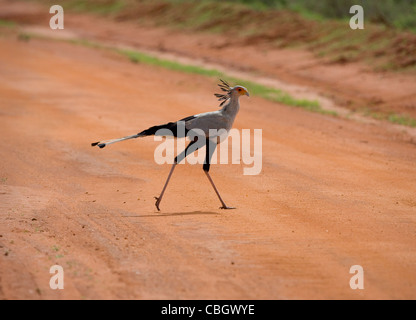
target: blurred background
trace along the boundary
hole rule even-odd
[[[200,1],[180,0],[67,0],[64,7],[77,12],[89,12],[112,17],[119,21],[134,21],[161,26],[170,26],[189,30],[214,32],[218,34],[232,34],[235,39],[244,40],[248,43],[265,43],[281,47],[292,46],[303,46],[321,56],[327,57],[335,62],[343,63],[360,60],[371,64],[378,70],[414,69],[416,62],[416,0],[326,0],[318,1],[296,0],[204,0]],[[351,6],[359,4],[364,8],[365,30],[351,33],[351,28],[347,28],[349,19],[353,16],[349,12]],[[57,1],[45,1],[52,4]]]

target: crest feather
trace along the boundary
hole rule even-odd
[[[217,94],[219,93],[214,94],[218,99],[218,101],[223,101],[220,103],[220,107],[230,98],[231,90],[231,88],[229,84],[224,80],[220,79],[221,83],[219,84],[218,85],[223,92],[225,92],[225,94]]]

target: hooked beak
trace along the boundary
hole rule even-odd
[[[249,97],[250,97],[250,95],[248,91],[246,91],[245,95]]]

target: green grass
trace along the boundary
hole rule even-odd
[[[414,128],[416,128],[416,119],[408,115],[403,114],[391,113],[387,114],[373,111],[366,107],[364,109],[363,107],[361,112],[364,116],[373,118],[374,119],[378,120],[387,121],[391,123],[409,127]]]
[[[32,35],[28,33],[19,33],[17,37],[18,40],[20,41],[27,42],[31,40],[29,39],[31,39],[33,35]]]
[[[217,78],[223,78],[233,83],[237,83],[248,88],[248,89],[252,95],[261,97],[270,101],[276,102],[291,106],[302,108],[309,111],[332,115],[336,115],[335,112],[322,109],[318,101],[313,101],[305,99],[297,99],[286,92],[250,81],[242,79],[229,77],[225,74],[215,69],[209,69],[197,66],[184,64],[174,61],[159,58],[140,52],[133,50],[117,49],[117,52],[126,57],[133,63],[141,63],[156,66],[175,71]]]
[[[215,0],[219,2],[230,2],[234,3],[239,2],[254,9],[286,9],[298,12],[306,18],[318,21],[322,21],[326,19],[348,19],[352,16],[349,13],[349,8],[354,4],[363,6],[366,21],[374,21],[378,23],[404,30],[409,30],[416,31],[416,0],[323,0],[318,1],[304,0]]]
[[[213,69],[209,69],[197,66],[192,65],[188,65],[173,61],[159,58],[140,52],[132,50],[116,49],[118,53],[128,58],[131,62],[136,63],[141,63],[149,65],[157,66],[165,68],[170,70],[193,74],[197,74],[205,76],[214,77],[224,77],[223,73],[217,70]]]
[[[68,39],[70,40],[66,40],[66,41],[76,45],[78,45],[90,48],[105,49],[106,47],[97,43],[92,42],[84,39]]]
[[[286,92],[284,91],[243,79],[233,78],[226,78],[230,81],[244,86],[249,89],[250,93],[254,96],[259,96],[267,100],[283,104],[290,106],[297,107],[313,112],[335,116],[338,114],[333,111],[329,111],[322,108],[317,100],[299,99],[295,98]]]
[[[15,22],[7,20],[1,19],[0,20],[0,27],[3,27],[12,28],[16,27],[17,24]]]
[[[243,79],[230,77],[219,70],[192,65],[185,64],[170,60],[159,58],[145,53],[130,49],[120,49],[111,47],[107,47],[87,40],[69,40],[69,42],[91,48],[97,48],[110,50],[119,54],[127,58],[133,63],[142,63],[148,65],[164,68],[169,70],[205,76],[215,78],[221,78],[233,83],[235,83],[247,87],[252,96],[258,96],[270,101],[279,103],[290,106],[301,108],[309,111],[333,116],[337,116],[336,112],[323,109],[317,100],[299,99],[294,97],[284,91]]]
[[[412,72],[416,66],[415,62],[406,63],[406,59],[402,57],[396,43],[398,35],[404,34],[413,44],[416,36],[412,31],[416,31],[416,0],[325,0],[319,1],[299,0],[133,0],[66,0],[64,6],[65,10],[94,13],[109,16],[118,20],[139,22],[145,25],[168,27],[201,32],[228,34],[237,40],[249,43],[254,40],[272,47],[294,47],[310,50],[319,57],[324,58],[329,62],[343,64],[362,61],[376,70],[401,71],[408,70]],[[351,31],[348,23],[351,16],[348,9],[354,4],[359,4],[364,7],[365,30]],[[408,50],[414,51],[415,45],[408,44]],[[36,0],[50,4],[53,0]]]
[[[200,75],[213,78],[221,78],[233,83],[242,85],[248,88],[252,96],[258,96],[270,101],[279,103],[290,106],[301,108],[308,111],[333,116],[339,116],[335,111],[326,110],[322,108],[317,100],[299,99],[292,96],[287,92],[254,82],[239,78],[231,77],[219,70],[186,64],[170,60],[159,58],[139,51],[126,49],[121,49],[105,46],[101,44],[86,40],[78,40],[62,40],[64,41],[90,48],[95,48],[109,50],[118,54],[128,59],[133,63],[142,63],[148,65],[159,67],[174,71]],[[404,126],[416,128],[416,119],[404,114],[374,112],[368,108],[364,108],[360,110],[364,116]],[[33,37],[44,38],[33,34],[19,33],[18,36],[19,40],[28,41]],[[4,20],[0,20],[0,26],[15,26],[15,23]],[[320,39],[323,43],[332,39]],[[0,182],[5,183],[7,178],[0,179]]]
[[[343,20],[350,18],[349,8],[355,4],[363,6],[365,14],[365,18],[366,22],[374,22],[398,29],[416,31],[416,0],[322,0],[318,1],[304,0],[188,0],[94,0],[65,0],[63,4],[65,8],[80,12],[85,11],[101,14],[115,14],[125,9],[130,10],[138,4],[154,3],[157,7],[162,2],[171,4],[176,7],[183,8],[185,13],[189,14],[189,19],[182,17],[178,22],[187,24],[186,20],[194,20],[190,24],[198,23],[207,19],[214,11],[220,16],[225,17],[229,14],[233,15],[232,11],[237,12],[241,7],[256,11],[286,10],[299,13],[304,18],[321,22],[332,19]],[[50,0],[36,0],[51,4],[57,2]],[[189,3],[193,4],[189,7]]]
[[[387,118],[387,119],[389,122],[397,124],[414,128],[416,127],[416,119],[406,115],[392,114],[390,114]]]
[[[294,97],[282,90],[277,89],[254,82],[238,78],[229,77],[224,72],[214,69],[180,63],[175,61],[159,58],[145,53],[130,49],[121,49],[105,46],[91,41],[80,39],[72,39],[70,40],[62,40],[64,41],[90,48],[94,48],[108,50],[112,51],[126,58],[133,63],[137,64],[141,63],[174,71],[200,75],[213,78],[221,78],[233,83],[247,87],[251,95],[258,96],[270,101],[279,103],[290,106],[297,107],[313,112],[334,116],[338,116],[336,112],[323,109],[317,100],[299,99]]]
[[[78,12],[87,12],[99,14],[117,14],[125,8],[127,4],[125,0],[100,1],[76,0],[67,0],[64,4],[64,8]]]

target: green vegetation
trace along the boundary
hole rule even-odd
[[[0,27],[14,28],[16,25],[16,23],[12,21],[1,19],[0,20]]]
[[[298,99],[281,90],[239,78],[230,77],[222,72],[215,69],[207,69],[202,67],[184,64],[170,60],[163,59],[137,51],[129,49],[118,49],[109,47],[105,47],[99,44],[84,40],[71,40],[72,43],[88,47],[106,49],[116,52],[127,58],[134,63],[140,63],[165,68],[170,70],[218,78],[223,78],[230,82],[239,84],[249,88],[250,92],[253,96],[258,96],[270,101],[301,108],[308,111],[334,116],[339,116],[335,111],[326,110],[321,107],[318,101],[313,101],[305,99]],[[383,120],[400,125],[412,127],[416,127],[416,119],[406,115],[392,114],[386,114],[375,112],[367,108],[361,112],[366,116],[379,120]]]
[[[119,21],[134,21],[142,24],[169,27],[202,32],[219,33],[230,36],[235,41],[248,44],[264,44],[270,47],[298,47],[309,50],[329,62],[336,63],[364,62],[376,70],[391,70],[415,72],[416,68],[416,11],[416,0],[324,0],[318,1],[294,0],[142,0],[65,0],[64,9],[89,12],[107,15]],[[356,3],[364,7],[365,30],[350,30],[348,22],[351,16],[349,8]],[[51,0],[36,0],[50,4],[55,3]]]
[[[27,42],[30,41],[30,40],[32,36],[31,34],[27,33],[19,33],[17,38],[18,38],[19,41]]]
[[[382,113],[374,111],[366,107],[367,108],[363,108],[361,112],[364,116],[373,118],[373,119],[385,121],[396,124],[413,128],[416,128],[416,119],[408,115],[403,114],[391,113]]]
[[[320,105],[318,101],[314,100],[303,99],[299,99],[295,98],[284,91],[243,79],[233,78],[227,77],[227,79],[234,83],[237,83],[246,87],[249,88],[250,93],[255,96],[259,96],[272,102],[276,102],[295,107],[297,107],[313,112],[335,116],[337,116],[336,112],[323,109]]]
[[[102,45],[98,43],[83,39],[71,39],[69,40],[62,40],[70,43],[86,47],[113,51],[114,52],[129,59],[133,63],[142,63],[148,65],[155,66],[171,70],[192,74],[196,74],[209,77],[225,79],[230,82],[239,84],[249,88],[251,94],[265,99],[270,101],[279,103],[290,106],[297,107],[313,112],[335,116],[337,116],[336,112],[323,109],[317,100],[298,99],[281,90],[242,79],[230,77],[218,70],[205,68],[200,66],[191,65],[156,57],[145,53],[130,49],[121,49]],[[26,33],[19,33],[18,40],[27,41],[34,37],[41,39],[45,37]]]
[[[322,109],[318,101],[313,101],[305,99],[298,99],[281,90],[273,88],[253,82],[242,79],[229,77],[220,71],[213,69],[208,69],[203,67],[191,65],[183,64],[175,61],[158,58],[144,53],[133,50],[117,49],[117,52],[125,56],[134,63],[142,63],[162,67],[171,70],[217,78],[223,78],[228,80],[233,83],[237,83],[248,88],[253,95],[258,96],[271,101],[281,103],[290,106],[299,107],[309,111],[325,114],[336,115],[336,113]]]
[[[389,122],[401,125],[408,126],[414,128],[416,127],[416,119],[413,118],[406,115],[390,114],[387,119],[388,119]]]
[[[69,9],[78,12],[88,12],[100,14],[115,14],[119,12],[125,8],[128,2],[124,0],[96,0],[92,1],[84,0],[67,0],[63,5],[65,9]]]
[[[416,0],[322,0],[318,1],[304,0],[205,0],[201,1],[185,0],[142,0],[140,5],[148,3],[154,3],[154,9],[161,11],[169,11],[163,3],[169,3],[175,6],[183,7],[188,14],[186,18],[178,19],[177,22],[192,25],[198,25],[205,22],[209,22],[213,16],[220,15],[224,18],[233,16],[235,12],[248,8],[257,11],[284,10],[300,13],[304,18],[320,21],[331,19],[349,19],[351,16],[349,12],[350,7],[354,5],[361,5],[365,12],[365,18],[367,22],[377,23],[404,30],[411,30],[416,31]],[[129,10],[137,4],[130,0],[66,0],[65,5],[66,8],[77,11],[85,11],[102,14],[116,14],[122,12],[124,8]],[[134,12],[139,16],[142,16],[139,12]]]
[[[300,13],[305,17],[319,20],[324,19],[339,19],[350,18],[349,8],[354,5],[361,5],[365,12],[366,21],[384,24],[384,25],[401,29],[408,29],[416,31],[416,0],[322,0],[318,1],[302,0],[220,0],[224,2],[242,3],[255,9],[286,9],[296,11]]]
[[[308,111],[335,116],[337,116],[336,112],[323,109],[317,100],[298,99],[285,92],[284,91],[243,79],[230,77],[218,70],[214,69],[209,69],[198,66],[185,64],[170,60],[159,58],[145,53],[130,49],[121,49],[112,47],[104,46],[100,44],[86,40],[64,40],[71,43],[91,48],[110,50],[127,58],[133,63],[142,63],[148,65],[155,66],[171,70],[192,74],[196,74],[209,77],[213,77],[217,79],[221,78],[233,83],[237,83],[246,87],[247,87],[252,95],[258,96],[270,101],[304,109]]]
[[[105,47],[97,43],[92,42],[84,39],[71,39],[66,41],[69,42],[73,44],[80,45],[85,47],[94,48],[102,49],[105,48]]]
[[[214,69],[209,69],[197,66],[184,64],[170,60],[162,59],[140,52],[132,50],[118,49],[117,52],[126,57],[134,63],[143,63],[145,64],[159,66],[170,70],[179,71],[187,73],[196,74],[213,77],[224,77],[223,73],[220,72]]]
[[[408,31],[415,30],[416,10],[416,0],[326,0],[318,1],[294,0],[208,0],[201,1],[180,0],[66,0],[65,9],[91,12],[110,16],[121,21],[137,21],[144,24],[159,25],[195,31],[210,32],[222,32],[238,43],[247,44],[265,44],[269,47],[281,47],[296,46],[310,50],[328,62],[337,63],[346,63],[357,61],[368,63],[377,70],[403,70],[416,73],[416,35]],[[73,43],[89,47],[111,50],[125,57],[134,63],[141,63],[165,68],[171,70],[224,79],[247,86],[252,94],[276,102],[323,114],[338,115],[334,112],[323,110],[318,101],[298,99],[280,90],[249,81],[229,77],[219,70],[205,68],[164,59],[133,50],[104,47],[99,44],[82,40],[71,40]],[[377,119],[416,128],[416,119],[403,114],[392,114],[385,112],[367,111],[365,115]],[[352,31],[348,26],[349,9],[352,4],[361,4],[365,10],[365,29]],[[28,41],[33,35],[19,34],[19,40]],[[0,19],[0,26],[13,26],[14,24]],[[37,0],[51,3],[51,0]]]

